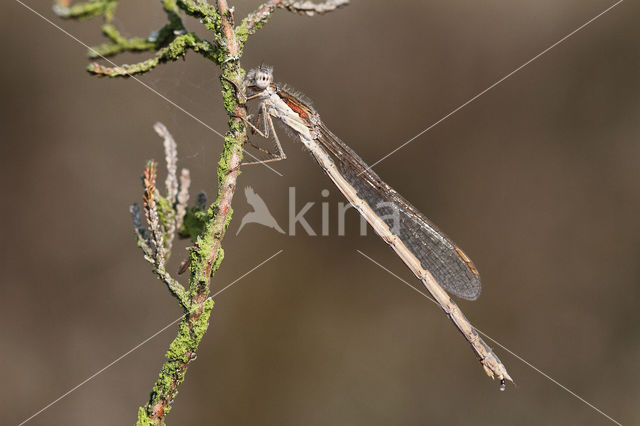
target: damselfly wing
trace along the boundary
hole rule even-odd
[[[476,300],[482,291],[479,273],[473,263],[460,248],[417,209],[387,184],[350,148],[328,129],[311,106],[292,93],[286,86],[275,85],[277,95],[295,112],[308,123],[313,136],[330,156],[342,175],[357,192],[358,196],[367,203],[374,212],[385,221],[394,235],[398,236],[406,247],[419,259],[423,268],[429,271],[443,288],[456,296],[469,300]]]

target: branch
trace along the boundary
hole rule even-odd
[[[327,12],[345,4],[346,0],[316,3],[270,0],[242,21],[241,25],[234,29],[233,8],[229,8],[226,0],[217,0],[215,7],[204,0],[161,0],[168,22],[148,37],[125,38],[112,23],[118,0],[91,0],[73,5],[67,0],[58,0],[54,10],[60,17],[75,19],[103,16],[102,32],[109,41],[90,49],[89,57],[96,58],[110,56],[125,52],[154,52],[152,57],[130,65],[116,65],[108,60],[110,67],[93,62],[87,67],[90,73],[101,76],[126,77],[151,71],[159,64],[184,57],[189,50],[193,50],[219,66],[222,72],[220,77],[224,107],[230,118],[221,156],[217,166],[218,190],[215,202],[206,210],[206,197],[203,192],[199,193],[194,208],[188,209],[190,179],[189,170],[182,169],[178,184],[177,169],[177,151],[175,142],[165,127],[158,122],[155,129],[164,139],[168,175],[166,180],[167,194],[163,197],[156,188],[157,166],[153,161],[147,163],[144,174],[144,211],[146,226],[142,224],[142,213],[137,203],[130,207],[137,243],[143,252],[145,259],[153,265],[153,271],[177,299],[185,314],[179,325],[178,332],[166,355],[167,360],[162,367],[147,404],[138,410],[138,425],[162,425],[185,375],[189,363],[194,360],[198,346],[207,329],[213,304],[210,294],[210,281],[223,259],[222,241],[232,217],[232,203],[242,158],[242,146],[247,141],[245,123],[239,118],[247,115],[243,85],[245,74],[239,63],[247,38],[263,25],[277,7],[308,15]],[[185,288],[166,271],[165,266],[171,252],[175,232],[192,238],[188,261],[182,262],[181,269],[190,270],[189,286]],[[180,17],[181,13],[197,18],[210,32],[211,41],[201,39],[193,32],[187,31]]]
[[[223,150],[218,166],[218,195],[216,200],[207,212],[208,217],[203,231],[190,251],[190,279],[188,291],[189,309],[187,314],[180,324],[177,336],[171,344],[166,356],[167,360],[154,387],[147,405],[138,409],[138,425],[161,425],[177,392],[177,388],[183,381],[188,365],[192,360],[208,325],[213,303],[210,297],[210,279],[222,262],[224,255],[221,243],[232,216],[231,204],[236,186],[242,155],[242,146],[247,137],[243,123],[238,118],[230,118],[229,122],[230,130],[225,137]],[[221,32],[224,37],[225,44],[223,49],[228,60],[222,61],[223,76],[235,82],[241,80],[244,74],[233,54],[241,50],[232,28],[232,16],[225,0],[219,0],[217,5],[221,20]],[[232,117],[242,116],[246,115],[246,109],[240,103],[240,93],[236,93],[232,84],[223,82],[223,95],[225,107]]]
[[[138,63],[130,65],[126,64],[121,66],[107,67],[94,62],[88,66],[87,70],[93,74],[111,77],[128,77],[147,72],[156,67],[158,64],[169,61],[174,61],[185,56],[189,49],[193,50],[212,60],[217,61],[217,50],[213,45],[206,41],[202,40],[194,33],[186,33],[178,36],[166,47],[159,50],[154,57]]]

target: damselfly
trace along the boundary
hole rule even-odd
[[[505,380],[512,380],[503,364],[479,335],[447,293],[469,300],[476,300],[481,291],[480,277],[477,269],[464,252],[412,205],[382,180],[364,162],[358,155],[328,129],[310,104],[286,86],[274,83],[272,67],[261,66],[247,73],[244,88],[249,95],[246,100],[256,99],[259,103],[256,124],[262,121],[262,131],[248,119],[244,120],[256,132],[266,138],[273,134],[277,150],[276,154],[257,148],[273,157],[265,161],[277,161],[286,158],[274,127],[272,117],[277,119],[300,140],[346,198],[362,215],[382,239],[390,245],[409,268],[422,282],[426,288],[470,344],[486,373],[500,381],[500,391],[505,389]]]

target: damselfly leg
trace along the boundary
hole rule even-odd
[[[260,164],[270,162],[280,161],[287,158],[282,147],[274,127],[273,121],[270,115],[264,111],[264,104],[261,104],[256,118],[256,123],[262,119],[263,130],[261,130],[250,121],[251,116],[246,118],[240,117],[252,130],[253,132],[268,140],[271,133],[276,145],[277,153],[273,153],[265,149],[260,147],[248,140],[245,142],[255,149],[271,157],[270,159],[248,162],[241,162],[243,166],[247,165]]]

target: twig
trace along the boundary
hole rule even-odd
[[[150,235],[142,223],[140,210],[137,202],[130,207],[130,211],[134,227],[134,231],[137,237],[138,245],[143,251],[145,259],[154,266],[153,271],[167,286],[170,291],[179,301],[182,308],[187,312],[189,308],[189,302],[186,291],[182,285],[170,276],[170,274],[165,270],[164,263],[166,260],[167,252],[163,244],[166,233],[158,214],[156,199],[160,197],[155,187],[156,171],[156,167],[154,162],[149,162],[146,167],[143,180],[145,189],[143,196],[145,215],[150,231]]]
[[[335,10],[348,4],[350,0],[329,0],[319,3],[315,3],[311,1],[284,1],[279,6],[293,12],[309,16],[313,16],[316,14],[324,14]]]
[[[248,15],[235,30],[239,37],[244,40],[250,35],[253,34],[264,25],[270,16],[283,0],[270,0],[260,6],[253,12]]]
[[[106,20],[111,20],[118,0],[98,0],[81,3],[74,5],[70,5],[71,1],[69,0],[58,0],[53,8],[55,13],[62,18],[66,18],[83,19],[101,15],[105,15]]]
[[[253,34],[265,24],[276,8],[282,8],[295,13],[311,16],[330,12],[348,4],[350,0],[329,0],[319,3],[308,1],[274,0],[270,0],[260,6],[253,12],[248,15],[235,30],[236,33],[241,40],[246,40],[248,36]]]
[[[94,47],[89,53],[89,58],[94,58],[112,56],[119,53],[127,51],[134,52],[140,52],[144,51],[155,50],[157,42],[157,37],[150,37],[144,38],[140,37],[136,37],[129,39],[123,37],[113,25],[107,23],[102,26],[102,32],[111,41]]]
[[[189,49],[199,53],[210,59],[215,60],[217,52],[213,45],[206,41],[201,39],[193,33],[187,33],[175,37],[168,46],[157,51],[154,57],[132,65],[126,64],[109,68],[95,62],[90,64],[87,69],[91,73],[111,77],[129,77],[133,75],[145,73],[151,70],[161,63],[169,61],[174,61],[185,56]],[[93,49],[101,49],[99,47]]]

